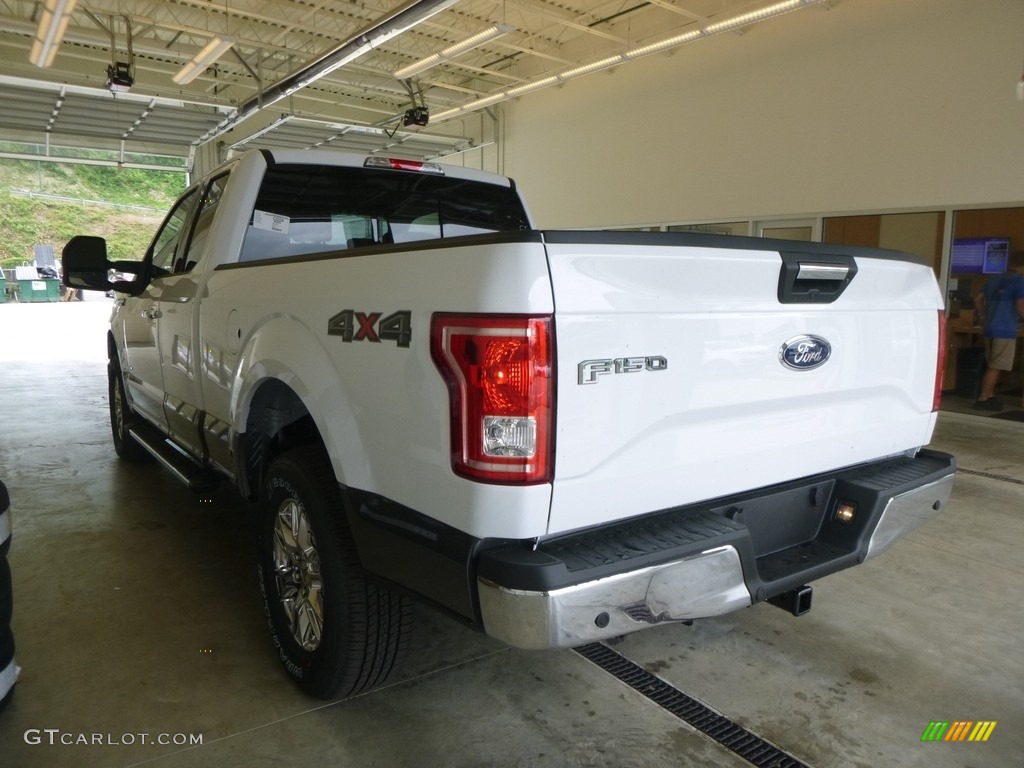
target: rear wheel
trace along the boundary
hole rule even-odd
[[[108,397],[112,435],[115,451],[119,457],[127,461],[138,463],[152,460],[152,456],[130,435],[129,430],[135,423],[136,418],[129,405],[126,397],[121,369],[116,359],[111,359],[108,364]]]
[[[0,625],[0,710],[4,709],[11,699],[18,671],[15,659],[15,647],[13,633],[8,625]]]
[[[383,682],[399,660],[409,633],[412,607],[408,599],[382,587],[367,582],[352,541],[334,474],[328,459],[319,448],[303,447],[287,452],[273,463],[268,473],[258,543],[258,576],[272,638],[285,670],[306,693],[323,698],[353,695]]]
[[[6,557],[0,555],[0,630],[7,628],[11,625],[13,610],[13,588],[12,577],[10,567]]]

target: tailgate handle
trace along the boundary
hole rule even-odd
[[[778,286],[778,301],[783,304],[804,303],[828,304],[836,301],[853,280],[857,272],[856,260],[851,256],[843,254],[796,252],[783,252],[779,253],[782,260]]]
[[[806,263],[800,262],[796,280],[829,280],[838,281],[845,280],[849,272],[849,267],[845,265],[834,265],[828,264]]]

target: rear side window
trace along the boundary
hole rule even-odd
[[[517,194],[509,187],[406,171],[311,165],[280,165],[268,167],[249,222],[240,260],[254,261],[387,244],[401,244],[419,241],[527,229],[530,224]]]

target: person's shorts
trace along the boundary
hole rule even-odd
[[[1016,345],[1016,339],[990,338],[985,338],[986,350],[986,360],[988,367],[1004,371],[1012,371]]]

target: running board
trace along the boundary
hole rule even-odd
[[[216,488],[221,480],[217,474],[205,468],[170,442],[160,431],[146,424],[131,426],[129,433],[133,439],[179,480],[191,490],[198,493],[210,491]]]

